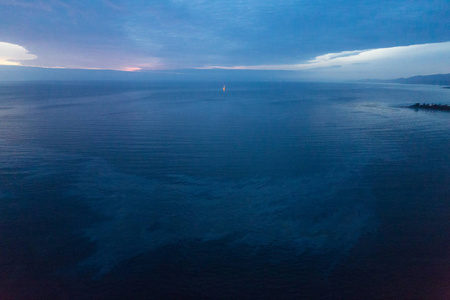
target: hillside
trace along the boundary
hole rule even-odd
[[[417,76],[406,78],[402,78],[391,80],[389,81],[391,82],[409,84],[423,84],[444,85],[450,85],[450,73],[448,74],[441,74],[431,75],[421,76]]]

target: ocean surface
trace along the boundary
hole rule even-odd
[[[450,299],[450,113],[409,109],[404,106],[418,102],[450,104],[450,90],[437,86],[369,84],[294,83],[290,82],[228,83],[226,92],[222,91],[222,83],[88,82],[2,82],[0,86],[0,299],[399,299]]]

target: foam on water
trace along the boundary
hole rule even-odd
[[[88,265],[92,264],[104,271],[108,270],[120,261],[164,245],[191,239],[209,240],[230,237],[237,243],[243,243],[254,246],[274,245],[295,247],[299,253],[309,250],[316,252],[327,251],[339,256],[355,244],[362,232],[373,229],[373,213],[370,207],[372,197],[367,188],[350,184],[357,179],[344,172],[327,174],[323,178],[308,177],[283,180],[256,178],[238,182],[226,181],[214,181],[182,175],[172,175],[165,180],[150,180],[137,176],[119,172],[102,160],[93,160],[84,166],[71,194],[85,199],[94,210],[105,216],[106,221],[87,229],[86,233],[97,245],[98,251],[84,263]]]
[[[43,148],[13,146],[2,142],[1,147],[3,155],[1,160],[2,168],[20,170],[19,174],[29,181],[67,176],[67,167],[78,172],[65,197],[75,197],[83,201],[104,219],[87,228],[80,229],[96,246],[96,251],[79,265],[97,269],[102,273],[109,271],[121,261],[166,245],[188,240],[208,241],[231,237],[232,242],[256,247],[269,245],[295,248],[299,255],[307,251],[321,255],[342,256],[355,244],[362,233],[373,230],[376,223],[371,206],[373,198],[368,187],[358,183],[358,175],[343,169],[320,175],[286,179],[266,178],[251,178],[239,181],[220,181],[179,174],[169,174],[160,180],[151,180],[141,176],[120,172],[105,160],[61,153]],[[0,198],[12,197],[11,193],[2,191]],[[329,264],[335,264],[334,260],[330,258]]]

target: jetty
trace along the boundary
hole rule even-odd
[[[450,111],[450,105],[440,104],[429,104],[425,103],[419,104],[421,103],[415,103],[417,104],[410,105],[409,108],[420,109],[436,110],[441,111]]]

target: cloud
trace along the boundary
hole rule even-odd
[[[434,57],[436,55],[445,55],[446,58],[450,52],[450,42],[443,43],[423,44],[415,45],[394,47],[374,49],[366,50],[346,51],[338,53],[331,53],[319,56],[312,60],[311,60],[304,64],[294,65],[299,69],[311,69],[334,66],[340,66],[360,64],[366,64],[372,62],[380,62],[394,60],[405,60]],[[425,62],[420,61],[421,64]]]
[[[2,41],[19,41],[24,45],[33,45],[33,52],[39,56],[32,64],[46,67],[124,69],[129,67],[146,69],[189,69],[204,66],[269,66],[308,62],[307,60],[328,53],[342,55],[344,50],[363,49],[377,49],[399,45],[409,45],[450,41],[448,0],[424,1],[392,0],[365,1],[349,0],[336,2],[307,0],[284,0],[280,2],[253,0],[206,1],[202,0],[154,0],[150,1],[134,0],[67,1],[57,0],[38,1],[18,0],[0,0],[0,18],[2,22]],[[147,63],[157,57],[158,63]],[[323,59],[337,59],[337,57],[323,57]],[[356,55],[350,51],[347,55]]]
[[[0,65],[22,65],[20,61],[28,60],[32,60],[37,58],[37,56],[29,53],[27,49],[22,46],[15,44],[3,42],[0,42]]]
[[[242,66],[205,66],[200,69],[229,69],[252,70],[289,70],[294,71],[298,70],[319,71],[315,73],[331,72],[337,74],[353,77],[362,75],[360,73],[375,74],[383,78],[391,76],[404,76],[421,74],[450,73],[450,42],[444,42],[442,43],[434,43],[384,48],[360,50],[345,51],[334,53],[329,53],[315,57],[314,59],[298,64],[266,65]]]

